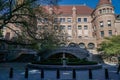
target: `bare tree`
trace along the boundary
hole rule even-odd
[[[6,27],[10,29],[16,34],[17,34],[17,37],[13,38],[11,42],[11,40],[0,40],[2,41],[13,44],[32,44],[39,46],[42,46],[44,43],[44,48],[46,45],[46,48],[51,48],[51,46],[56,45],[57,45],[62,42],[66,41],[66,34],[63,35],[62,31],[60,29],[56,30],[54,28],[55,25],[59,26],[60,23],[55,23],[55,17],[57,17],[57,14],[54,13],[54,9],[52,13],[49,13],[45,8],[46,5],[50,7],[53,9],[58,7],[53,7],[54,5],[56,6],[57,4],[57,0],[0,0],[0,6],[1,4],[0,11],[0,29],[4,29],[2,28]],[[20,29],[20,33],[19,33],[8,25],[9,24],[13,24]],[[39,20],[42,27],[42,30],[40,30],[41,27],[37,25],[38,21]],[[62,34],[62,36],[60,35]]]

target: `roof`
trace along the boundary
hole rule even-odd
[[[85,14],[90,15],[93,11],[93,9],[87,6],[83,5],[76,6],[72,5],[64,5],[66,6],[59,5],[58,7],[54,7],[54,9],[53,9],[56,14],[67,15],[72,15],[73,11],[72,12],[73,6],[77,9],[76,10],[77,15],[87,15]],[[47,8],[46,6],[45,9],[49,10],[48,6]]]
[[[99,0],[99,1],[98,5],[109,4],[111,4],[111,0]]]

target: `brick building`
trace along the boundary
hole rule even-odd
[[[60,14],[55,18],[55,20],[60,22],[60,26],[54,26],[54,29],[58,29],[56,28],[59,27],[67,33],[68,34],[67,38],[71,41],[69,43],[65,43],[61,45],[68,45],[72,43],[74,44],[78,44],[81,48],[87,48],[90,52],[95,54],[97,53],[96,48],[97,48],[99,43],[103,40],[104,37],[109,37],[113,35],[119,35],[120,33],[120,20],[119,15],[116,15],[114,11],[114,8],[112,4],[111,0],[99,0],[99,1],[95,9],[93,9],[85,5],[63,5],[65,6],[59,5],[59,6],[56,12]],[[48,7],[47,5],[46,9],[52,14],[53,10],[55,10],[51,8],[53,7]],[[37,26],[40,26],[39,20]]]

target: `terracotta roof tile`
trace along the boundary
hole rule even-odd
[[[62,5],[58,6],[57,8],[54,8],[54,12],[58,14],[67,15],[65,14],[72,15],[73,12],[72,9],[74,5],[69,6],[71,5],[60,6]],[[90,15],[93,11],[93,9],[87,6],[81,5],[79,6],[75,6],[77,15],[89,14]],[[47,8],[46,6],[45,9],[49,10],[48,6]]]
[[[111,4],[110,0],[99,0],[99,1],[98,5],[107,4]]]
[[[77,14],[91,14],[93,11],[93,9],[87,6],[76,6],[77,12]]]

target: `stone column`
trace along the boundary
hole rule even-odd
[[[72,9],[73,13],[72,15],[73,19],[72,17],[73,21],[73,26],[71,27],[73,27],[72,31],[72,35],[74,39],[77,38],[77,33],[76,20],[76,16],[77,18],[76,13],[76,7],[74,5]]]

